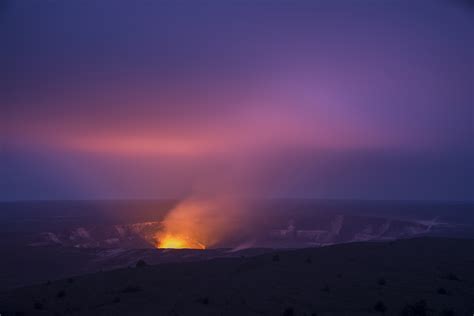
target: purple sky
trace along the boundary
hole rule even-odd
[[[250,196],[386,199],[474,200],[473,104],[474,100],[474,5],[462,0],[392,1],[111,1],[20,1],[7,1],[0,9],[1,124],[0,199],[72,199],[181,197],[201,191],[217,193],[228,191]]]

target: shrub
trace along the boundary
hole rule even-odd
[[[44,309],[44,305],[40,302],[35,302],[34,305],[34,309],[38,310],[42,310]]]
[[[139,268],[144,267],[148,265],[145,261],[146,260],[141,259],[136,263],[136,267]]]
[[[451,309],[443,309],[445,310],[441,311],[440,316],[454,316],[455,314],[455,312]]]
[[[208,305],[209,303],[209,298],[207,297],[202,297],[197,300],[197,301],[202,304],[204,305]]]
[[[72,278],[68,278],[67,281],[69,283],[74,283],[74,279]]]
[[[285,309],[283,313],[283,316],[293,316],[294,314],[294,309],[291,307],[289,307]]]
[[[66,296],[66,292],[64,290],[60,290],[57,294],[56,297],[60,299],[64,298]]]
[[[326,292],[330,292],[330,288],[328,284],[327,284],[320,290]]]
[[[116,296],[113,300],[113,303],[119,303],[121,301],[120,297]]]
[[[377,282],[379,284],[377,285],[384,286],[385,286],[387,282],[386,281],[384,278],[379,278]]]
[[[122,290],[121,292],[124,293],[135,293],[141,291],[141,288],[139,286],[133,285],[129,285],[127,286],[123,289]]]
[[[456,275],[453,273],[449,273],[446,277],[446,279],[456,281],[460,281],[460,280],[457,275]]]
[[[312,259],[311,256],[308,256],[305,261],[306,263],[311,264],[312,263]]]
[[[385,305],[382,301],[378,301],[374,306],[374,309],[376,312],[385,313],[387,309]]]
[[[273,255],[272,260],[274,262],[279,262],[280,260],[280,256],[278,254],[274,254],[276,255]]]
[[[448,293],[446,289],[444,288],[438,288],[437,293],[441,295],[448,295]]]

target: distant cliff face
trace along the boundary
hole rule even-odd
[[[379,241],[435,234],[448,233],[455,230],[455,226],[435,221],[427,221],[423,222],[363,216],[339,215],[325,216],[324,220],[318,221],[317,217],[313,219],[314,223],[307,223],[299,224],[298,221],[290,220],[287,227],[275,227],[275,225],[263,225],[255,229],[252,233],[232,240],[225,241],[219,246],[228,248],[241,247],[268,247],[277,248],[318,246],[359,241]],[[83,226],[57,232],[44,232],[37,235],[31,246],[46,246],[57,245],[66,247],[85,248],[106,248],[135,249],[154,248],[156,232],[162,228],[162,222],[155,221],[129,224],[113,225],[95,225]]]
[[[377,241],[390,240],[447,232],[454,227],[441,223],[435,223],[431,224],[414,221],[408,221],[382,218],[372,217],[340,215],[334,215],[327,225],[313,229],[306,227],[300,228],[292,222],[287,228],[270,230],[268,236],[268,241],[292,243],[296,246],[318,246],[359,241]]]
[[[38,234],[36,238],[30,245],[35,246],[58,245],[67,247],[86,248],[122,248],[126,249],[135,248],[154,248],[154,235],[161,227],[161,222],[142,222],[140,223],[113,225],[98,225],[82,226],[67,230],[56,232],[45,232]]]

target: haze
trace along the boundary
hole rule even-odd
[[[0,11],[2,101],[0,118],[2,154],[0,200],[188,197],[198,195],[380,199],[473,200],[473,78],[474,22],[472,9],[459,1],[260,1],[251,2],[205,1],[144,1],[137,5],[121,0],[92,2],[72,1],[7,1]]]

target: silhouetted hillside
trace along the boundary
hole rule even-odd
[[[142,263],[137,267],[98,273],[19,289],[2,294],[0,308],[1,315],[194,315],[420,315],[472,315],[474,308],[474,240],[421,238],[380,243],[365,242],[271,253],[249,258],[223,258],[197,262],[164,264],[152,266]]]

